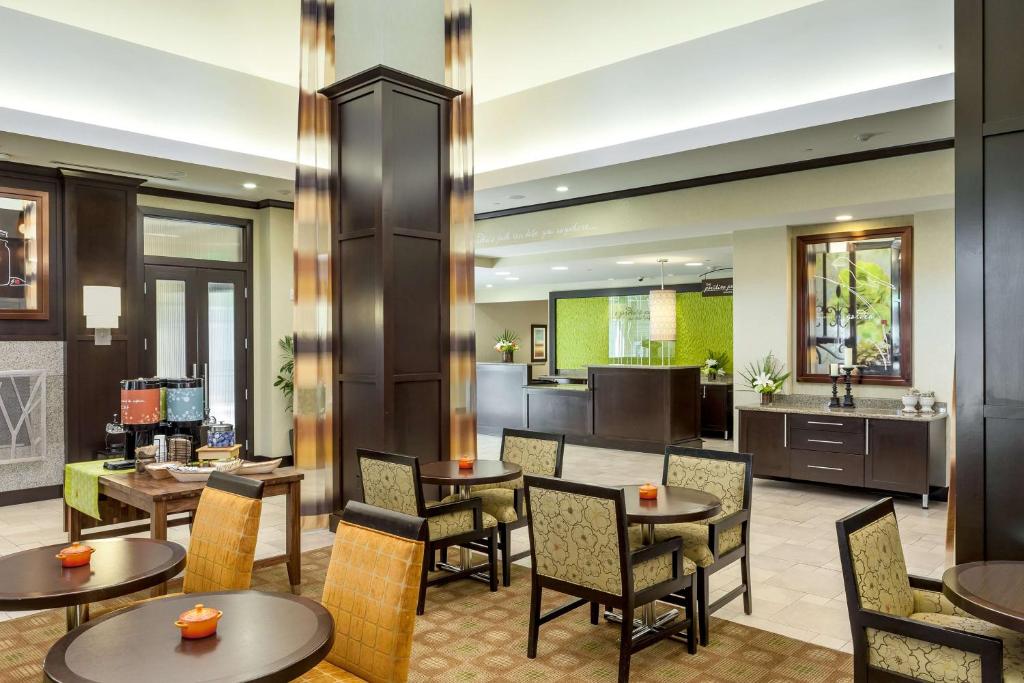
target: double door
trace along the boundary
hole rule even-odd
[[[248,448],[248,319],[246,302],[247,294],[244,270],[155,265],[145,265],[143,367],[145,374],[164,378],[201,377],[206,378],[209,413],[220,421],[234,424],[237,440]]]

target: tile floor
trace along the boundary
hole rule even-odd
[[[817,644],[850,651],[850,634],[834,524],[835,520],[876,500],[879,495],[812,485],[755,479],[752,516],[752,580],[754,607],[752,616],[743,615],[741,599],[723,608],[717,616]],[[945,547],[946,503],[933,501],[930,510],[921,509],[917,498],[897,499],[897,511],[909,572],[939,578],[946,565]],[[566,448],[563,477],[599,484],[627,484],[661,480],[662,457],[651,454],[570,446]],[[61,501],[54,500],[0,508],[0,555],[63,541]],[[266,499],[260,530],[257,558],[278,554],[284,551],[284,497]],[[739,581],[738,565],[712,576],[712,599]],[[324,529],[302,532],[303,551],[331,544],[334,537]],[[498,458],[500,438],[482,435],[479,444],[480,458]],[[169,529],[170,540],[188,544],[187,525]],[[526,548],[526,528],[514,533],[513,549]],[[732,451],[732,441],[706,440],[706,447]],[[25,615],[0,612],[0,620]]]

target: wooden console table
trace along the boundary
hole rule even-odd
[[[114,528],[103,528],[97,531],[83,532],[83,522],[93,521],[83,513],[65,504],[65,512],[69,541],[76,541],[130,534],[148,530],[153,539],[166,540],[168,526],[191,524],[205,483],[180,483],[173,479],[156,480],[147,474],[131,473],[99,477],[99,494],[148,514],[150,522]],[[258,568],[285,563],[293,593],[298,594],[301,580],[300,503],[300,486],[304,475],[295,468],[280,468],[271,473],[245,476],[264,481],[264,498],[281,495],[286,496],[286,550],[284,554],[262,559],[255,562],[253,567]],[[169,514],[188,513],[187,517],[168,521]],[[166,594],[166,584],[154,589],[154,594]]]

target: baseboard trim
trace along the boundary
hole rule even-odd
[[[63,485],[52,485],[25,489],[0,492],[0,507],[60,498],[63,496]]]

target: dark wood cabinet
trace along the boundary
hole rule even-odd
[[[731,384],[713,384],[703,383],[701,387],[701,428],[702,432],[722,433],[724,439],[729,439],[733,431],[733,388]]]
[[[916,421],[893,418],[872,418],[775,412],[748,408],[740,408],[739,451],[753,454],[753,474],[758,477],[783,478],[922,495],[922,505],[927,508],[931,473],[945,473],[945,420]]]
[[[781,413],[744,411],[741,416],[739,438],[739,451],[753,454],[753,475],[760,477],[779,477],[788,478],[790,474],[790,456],[786,436],[786,415]]]

